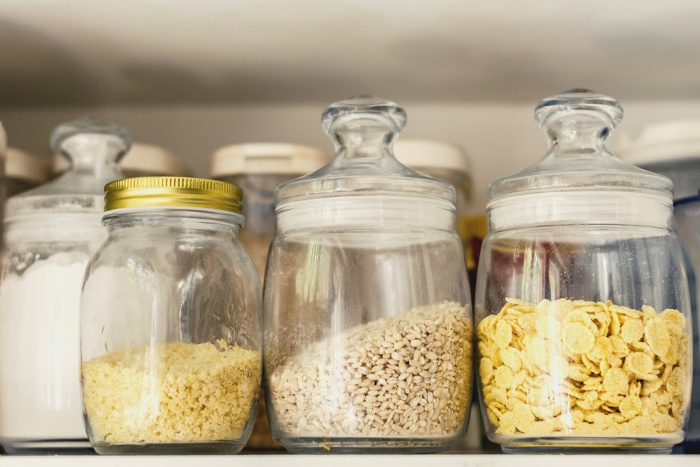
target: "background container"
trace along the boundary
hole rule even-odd
[[[269,246],[274,234],[274,201],[273,194],[276,187],[284,182],[310,173],[320,168],[330,160],[329,156],[322,151],[313,147],[286,143],[248,143],[228,146],[219,149],[212,155],[210,173],[212,178],[229,182],[241,187],[244,191],[243,210],[246,220],[241,236],[243,242],[251,253],[262,280],[264,276]]]
[[[700,188],[700,119],[687,119],[654,123],[644,127],[638,135],[622,134],[615,146],[617,155],[624,160],[641,168],[665,175],[672,180],[674,188],[674,199],[680,199],[690,196],[697,195]]]
[[[38,157],[20,149],[10,147],[7,149],[6,160],[5,182],[7,197],[13,196],[47,182],[51,176],[51,169],[47,160]]]

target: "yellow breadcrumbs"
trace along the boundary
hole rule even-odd
[[[194,344],[177,342],[136,349],[121,350],[89,361],[82,365],[82,373],[85,409],[92,433],[93,442],[126,443],[201,442],[237,439],[241,437],[249,417],[252,404],[256,400],[260,383],[260,356],[258,352],[220,344],[221,350],[211,343]]]

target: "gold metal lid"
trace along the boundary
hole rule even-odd
[[[243,193],[242,189],[235,185],[226,182],[199,178],[159,176],[161,177],[140,177],[117,180],[109,183],[105,186],[105,211],[128,208],[162,206],[177,206],[219,210],[240,213],[242,208],[241,201]]]

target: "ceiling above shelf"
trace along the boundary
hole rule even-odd
[[[688,0],[669,2],[629,0],[571,0],[566,2],[505,0],[485,2],[458,0],[405,1],[335,0],[124,0],[109,2],[78,0],[3,0],[0,4],[0,106],[136,104],[176,104],[325,102],[360,93],[374,93],[398,100],[424,101],[493,102],[535,101],[568,87],[585,86],[625,99],[679,99],[700,98],[700,2]]]

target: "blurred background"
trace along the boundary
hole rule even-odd
[[[571,87],[587,87],[619,99],[627,114],[612,143],[637,136],[646,123],[700,116],[700,3],[693,1],[570,0],[565,2],[504,0],[487,2],[456,1],[282,0],[122,0],[118,2],[91,2],[76,0],[1,0],[0,9],[0,119],[7,129],[9,144],[48,158],[48,132],[58,123],[89,112],[115,119],[131,129],[136,140],[165,147],[183,160],[196,175],[207,175],[211,153],[223,145],[255,141],[280,141],[313,145],[330,152],[331,147],[318,122],[325,105],[351,95],[370,93],[398,101],[408,110],[409,122],[403,137],[433,139],[458,144],[470,155],[473,183],[473,210],[484,211],[486,187],[491,181],[524,168],[543,154],[545,141],[532,119],[532,110],[540,99]]]

